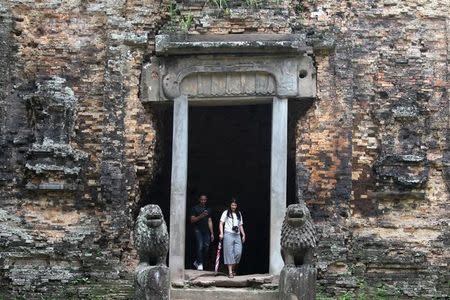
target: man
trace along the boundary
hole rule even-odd
[[[203,194],[198,199],[199,203],[191,209],[191,224],[193,224],[195,237],[196,241],[196,260],[194,261],[194,265],[197,270],[203,270],[203,259],[207,256],[210,243],[214,240],[214,236],[211,215],[211,209],[206,208],[207,196]]]

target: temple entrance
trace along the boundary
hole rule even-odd
[[[258,105],[222,106],[194,106],[189,108],[187,205],[186,218],[188,224],[190,217],[190,209],[197,203],[198,195],[204,192],[208,197],[208,206],[213,209],[212,217],[216,239],[210,248],[210,257],[205,267],[210,270],[214,270],[214,259],[217,246],[218,226],[221,213],[227,208],[231,196],[236,198],[244,219],[244,226],[247,236],[238,273],[243,274],[269,273],[270,209],[270,160],[271,138],[271,123],[272,105],[268,104]],[[189,269],[193,268],[192,263],[195,257],[192,230],[189,223],[186,235],[186,246],[185,267]]]
[[[171,283],[176,286],[183,286],[185,279],[187,206],[196,190],[200,191],[203,179],[195,179],[198,174],[191,174],[188,187],[188,173],[196,169],[189,167],[188,162],[195,164],[189,156],[189,120],[194,119],[190,114],[189,107],[193,106],[257,104],[271,103],[271,126],[269,187],[270,213],[264,219],[269,225],[269,274],[278,275],[284,265],[280,252],[281,227],[285,212],[288,195],[288,102],[314,98],[316,94],[316,73],[312,57],[313,49],[303,43],[304,39],[296,35],[244,35],[214,36],[180,36],[157,35],[155,45],[155,54],[143,68],[140,96],[143,103],[173,103],[172,151],[170,185],[169,263]],[[251,191],[244,186],[235,185],[232,171],[226,171],[226,180],[211,175],[210,184],[219,190],[209,191],[214,206],[219,206],[234,193],[243,200],[241,207],[244,211],[254,211],[256,207]],[[246,178],[259,172],[242,169],[243,174],[239,181],[247,182],[254,178]],[[232,146],[226,144],[232,161],[241,161]],[[222,165],[214,165],[213,174],[218,174],[216,169],[227,164],[228,157],[222,157],[218,160]],[[197,163],[200,170],[210,167],[206,160]],[[247,152],[245,157],[249,158],[255,153]],[[253,147],[239,149],[244,153]],[[218,130],[227,131],[223,124]],[[243,138],[237,144],[248,142]],[[217,140],[217,133],[210,140]],[[244,165],[250,162],[244,158]],[[251,216],[247,223],[252,224]],[[258,183],[253,183],[254,190]],[[206,157],[211,154],[203,152]],[[204,127],[213,126],[207,123]]]

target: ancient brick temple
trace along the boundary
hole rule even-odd
[[[183,280],[184,269],[192,268],[192,239],[185,218],[200,193],[207,193],[215,222],[231,196],[237,197],[246,222],[247,240],[241,272],[245,274],[280,272],[279,232],[286,205],[305,200],[316,227],[318,244],[315,260],[318,295],[333,297],[342,296],[441,298],[449,297],[450,225],[450,121],[449,117],[450,5],[447,0],[422,1],[240,0],[216,1],[184,0],[56,0],[48,1],[0,0],[0,299],[73,299],[128,299],[132,294],[133,272],[138,260],[132,233],[139,209],[146,204],[159,204],[170,229],[169,263],[173,284]]]

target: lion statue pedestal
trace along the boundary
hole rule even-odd
[[[297,267],[293,266],[285,266],[282,270],[280,275],[279,288],[279,300],[298,300],[302,299],[307,300],[311,300],[315,299],[315,288],[317,272],[316,267],[309,265]]]
[[[134,237],[135,245],[137,249],[139,257],[139,264],[135,272],[134,286],[135,290],[134,300],[169,300],[170,296],[170,282],[169,269],[166,264],[167,255],[169,244],[169,237],[166,224],[163,217],[161,209],[156,205],[148,205],[141,208],[135,226]]]
[[[316,246],[315,230],[311,218],[309,210],[303,202],[298,204],[293,204],[288,206],[285,218],[283,222],[281,238],[281,254],[285,264],[280,274],[279,287],[279,300],[315,300],[315,288],[317,271],[313,263],[313,252]]]

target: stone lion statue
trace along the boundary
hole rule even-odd
[[[140,263],[146,263],[150,265],[165,265],[167,254],[169,247],[169,237],[166,224],[161,210],[159,206],[150,204],[141,208],[135,225],[134,236],[135,245],[138,252]]]
[[[281,254],[286,266],[295,266],[308,265],[312,264],[313,258],[313,251],[316,246],[316,241],[314,225],[313,225],[310,213],[308,209],[304,203],[299,203],[297,204],[293,204],[288,206],[282,227],[281,236]]]

